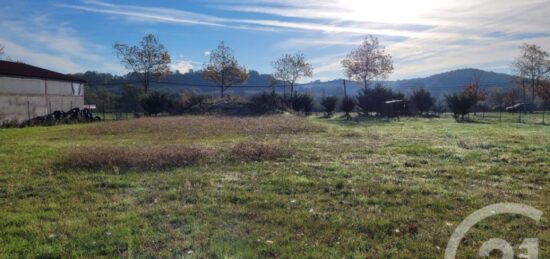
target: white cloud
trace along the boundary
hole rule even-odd
[[[171,71],[178,71],[181,73],[186,73],[193,69],[194,67],[192,63],[192,61],[184,60],[174,63],[173,62],[170,66]]]
[[[38,66],[64,73],[71,73],[82,72],[86,70],[97,70],[97,68],[108,69],[109,72],[118,72],[122,73],[126,71],[122,66],[116,64],[115,60],[105,58],[103,48],[77,36],[75,31],[65,24],[50,20],[48,16],[44,15],[32,16],[34,15],[27,15],[21,20],[21,14],[14,10],[7,11],[3,9],[0,13],[0,27],[3,28],[3,36],[0,36],[0,43],[5,45],[6,56],[29,64]]]
[[[357,46],[367,33],[379,36],[395,60],[395,71],[391,79],[427,75],[436,72],[468,66],[484,68],[497,67],[501,69],[509,64],[518,52],[517,46],[524,41],[536,43],[550,50],[550,39],[548,30],[550,7],[547,0],[466,0],[462,1],[448,0],[388,0],[384,1],[356,0],[210,0],[208,5],[232,14],[224,17],[203,14],[178,9],[149,6],[125,5],[89,0],[74,4],[57,5],[75,10],[98,13],[126,19],[133,22],[164,23],[232,29],[284,32],[301,32],[274,42],[275,50],[305,51],[312,58],[318,78],[341,77],[340,60],[352,47]],[[96,47],[75,36],[75,32],[62,25],[53,24],[43,17],[36,17],[24,22],[0,18],[0,25],[10,37],[13,52],[25,59],[38,59],[55,58],[55,65],[66,71],[81,69],[83,63],[109,64],[115,69],[113,60],[104,60]],[[181,61],[171,66],[185,69],[192,66],[191,62]],[[263,19],[225,17],[246,17],[258,13],[263,15]],[[536,36],[528,37],[522,35],[532,34]],[[7,45],[6,52],[11,54]],[[23,50],[29,51],[26,55]]]
[[[74,9],[83,11],[99,13],[122,16],[135,21],[141,21],[208,26],[248,30],[263,30],[270,31],[291,30],[314,31],[331,33],[342,32],[360,34],[399,35],[406,36],[411,34],[405,30],[379,28],[374,29],[352,26],[344,26],[321,23],[301,22],[291,22],[278,20],[256,19],[242,19],[226,18],[201,14],[177,9],[152,7],[129,5],[118,5],[95,1],[86,1],[84,5],[57,5],[61,7]]]
[[[5,46],[5,56],[22,62],[41,67],[53,69],[60,72],[65,73],[81,72],[85,69],[79,64],[67,57],[43,52],[35,51],[32,49],[27,48],[5,38],[0,38],[0,42]]]

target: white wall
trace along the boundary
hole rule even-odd
[[[0,94],[32,94],[45,95],[45,80],[13,77],[4,77],[0,76]]]
[[[16,120],[21,121],[26,120],[30,117],[32,118],[45,115],[51,112],[58,110],[68,111],[73,108],[82,108],[84,104],[83,90],[81,96],[73,96],[72,83],[64,81],[14,77],[0,76],[0,124],[5,121]]]

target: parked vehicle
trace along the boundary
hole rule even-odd
[[[533,113],[535,109],[534,105],[529,103],[519,103],[512,106],[506,108],[506,111],[510,113],[523,112],[523,111],[531,113]]]

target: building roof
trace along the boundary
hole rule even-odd
[[[85,83],[86,81],[76,77],[59,73],[41,68],[22,63],[5,61],[0,60],[0,75],[27,77],[46,79],[50,79],[66,81],[75,82]]]

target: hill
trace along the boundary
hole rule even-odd
[[[492,88],[496,88],[511,89],[514,85],[514,77],[510,75],[501,73],[490,72],[477,69],[462,69],[434,75],[428,77],[394,81],[388,81],[376,82],[396,90],[407,94],[413,91],[414,89],[423,87],[429,90],[435,96],[439,97],[458,91],[468,84],[473,82],[477,78],[479,78],[479,84],[481,89],[488,90]],[[343,95],[343,79],[324,82],[317,81],[302,85],[310,92],[317,95],[324,93],[327,95]],[[347,83],[347,90],[348,94],[355,94],[359,89],[363,87],[362,83],[349,81]]]
[[[468,84],[472,82],[477,78],[482,89],[488,90],[492,88],[512,89],[514,77],[507,74],[491,72],[475,69],[460,69],[423,78],[419,78],[394,81],[387,81],[375,82],[407,94],[416,88],[424,87],[429,90],[434,96],[441,97],[447,94],[458,91]],[[202,71],[191,71],[185,74],[175,73],[170,75],[159,82],[152,83],[151,88],[156,90],[169,92],[196,91],[201,93],[216,94],[219,92],[219,88],[212,83],[203,79],[202,75]],[[135,75],[129,74],[123,77],[93,72],[87,72],[73,75],[87,80],[91,88],[102,86],[115,91],[122,85],[128,84],[139,85],[139,81]],[[307,92],[317,97],[324,95],[329,95],[344,96],[343,79],[339,79],[325,82],[319,81],[315,81],[300,85],[297,90],[303,92]],[[228,92],[233,94],[248,95],[257,93],[266,90],[270,82],[270,77],[266,74],[261,74],[257,71],[251,70],[249,74],[249,80],[242,86],[237,86],[230,88]],[[363,85],[359,82],[347,81],[347,93],[350,95],[355,95]],[[276,88],[278,92],[283,92],[283,87],[279,84]]]

